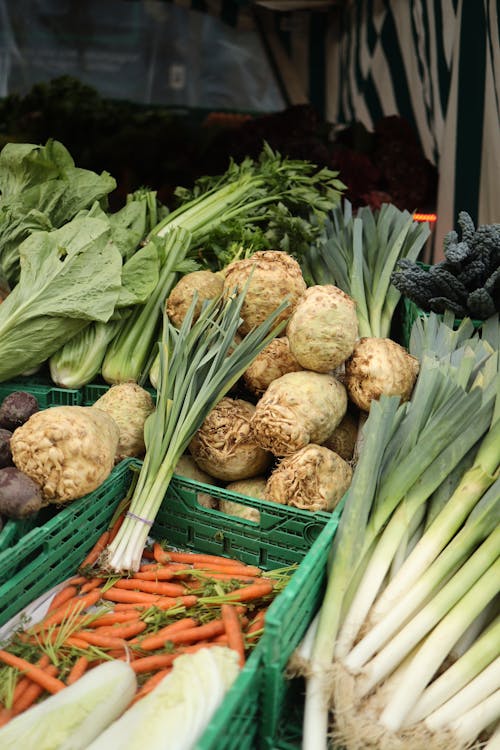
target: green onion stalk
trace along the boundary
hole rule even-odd
[[[145,433],[146,452],[127,516],[117,536],[105,551],[103,563],[110,569],[117,572],[137,570],[149,532],[163,500],[178,461],[207,415],[240,377],[254,358],[286,326],[286,321],[276,324],[278,317],[289,305],[286,300],[262,323],[235,345],[236,332],[241,323],[240,311],[246,291],[247,287],[239,294],[234,294],[226,301],[219,297],[205,304],[198,319],[193,322],[196,295],[180,328],[176,329],[164,314],[160,350],[160,367],[157,406],[146,422]]]
[[[305,276],[314,284],[335,284],[355,300],[360,337],[389,337],[394,315],[401,294],[391,282],[391,274],[400,259],[407,258],[416,261],[430,234],[429,224],[415,222],[409,211],[402,211],[392,204],[383,204],[380,210],[374,211],[369,207],[360,207],[354,218],[350,202],[345,199],[343,208],[337,205],[329,213],[318,238],[308,249],[301,260]],[[312,215],[311,221],[317,221]]]
[[[500,392],[498,315],[485,323],[480,336],[468,320],[453,331],[453,316],[431,316],[415,323],[410,345],[420,356],[421,368],[411,400],[401,405],[396,397],[384,397],[373,403],[363,429],[363,444],[330,556],[327,588],[321,608],[311,659],[311,675],[307,680],[303,743],[305,750],[326,748],[331,708],[335,717],[334,733],[344,747],[417,748],[442,740],[442,733],[453,732],[453,747],[466,747],[466,736],[474,739],[493,722],[484,723],[496,702],[490,697],[500,688],[498,676],[490,666],[500,655],[500,640],[494,638],[500,580],[499,560],[500,482]],[[461,714],[439,709],[457,693],[453,706],[473,711],[468,684],[476,679],[476,702],[486,701],[483,713],[475,711],[461,728],[442,718]],[[449,691],[441,689],[437,680],[447,658]]]
[[[311,209],[320,217],[340,200],[341,192],[345,187],[334,172],[325,168],[318,170],[313,163],[283,158],[265,145],[259,160],[245,159],[239,165],[231,161],[228,171],[223,176],[199,179],[192,192],[180,189],[176,192],[182,204],[160,221],[150,233],[148,239],[160,238],[168,239],[174,229],[183,230],[191,237],[189,242],[171,242],[165,255],[165,267],[162,271],[156,288],[147,304],[134,310],[108,349],[103,364],[103,376],[110,384],[131,380],[138,382],[145,379],[147,366],[161,323],[162,306],[178,277],[176,273],[186,258],[197,259],[203,255],[203,246],[215,231],[227,228],[227,242],[232,244],[253,225],[260,225],[268,219],[270,210],[282,205],[292,212],[305,212]]]

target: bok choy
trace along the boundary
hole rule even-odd
[[[32,707],[11,720],[0,729],[0,747],[4,750],[57,750],[86,750],[90,743],[105,730],[107,726],[120,716],[130,703],[137,689],[136,677],[132,668],[121,660],[112,660],[103,663],[91,669],[76,682]]]

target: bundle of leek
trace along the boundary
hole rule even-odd
[[[392,204],[383,204],[380,210],[373,211],[367,206],[359,208],[354,217],[351,204],[345,199],[343,208],[339,205],[330,211],[316,241],[310,245],[301,260],[304,276],[312,284],[334,284],[356,300],[360,337],[389,337],[393,317],[401,294],[391,282],[391,274],[400,258],[416,260],[430,234],[429,224],[416,222],[408,211],[402,211]]]
[[[179,189],[175,192],[182,201],[180,206],[159,222],[149,235],[149,239],[162,237],[166,244],[164,262],[156,288],[146,305],[137,307],[128,318],[108,348],[102,367],[102,375],[108,383],[145,380],[151,362],[151,351],[156,341],[162,306],[178,277],[177,272],[195,269],[181,265],[188,259],[197,258],[208,239],[215,230],[224,231],[228,244],[236,243],[250,226],[265,224],[280,207],[296,213],[312,210],[322,215],[339,201],[341,192],[346,187],[337,178],[337,173],[302,160],[289,160],[274,152],[266,144],[258,160],[246,159],[239,164],[232,162],[223,176],[202,178],[197,181],[193,192]],[[171,233],[176,228],[183,229],[190,233],[190,242],[179,242]]]
[[[320,612],[311,658],[311,676],[307,685],[303,748],[317,750],[327,747],[328,710],[334,710],[333,737],[348,750],[416,750],[424,747],[454,750],[472,747],[493,731],[500,718],[500,651],[498,597],[500,586],[500,423],[499,316],[484,322],[480,338],[467,320],[454,332],[449,314],[442,322],[432,313],[427,321],[415,322],[409,349],[421,359],[421,370],[411,402],[401,405],[394,396],[373,403],[364,428],[364,441],[332,550],[327,589]]]
[[[286,325],[286,321],[275,325],[276,319],[289,304],[286,300],[262,323],[235,345],[236,332],[241,323],[240,311],[247,288],[239,294],[235,294],[225,303],[221,296],[204,305],[198,319],[193,323],[196,295],[179,330],[175,329],[164,313],[162,339],[160,346],[160,371],[158,389],[157,408],[146,421],[145,430],[146,454],[132,498],[129,512],[116,538],[104,552],[103,564],[114,571],[137,570],[150,529],[162,502],[178,461],[209,412],[237,381],[254,358]]]

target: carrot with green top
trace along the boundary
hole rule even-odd
[[[23,712],[32,706],[35,702],[45,691],[42,686],[35,682],[30,682],[30,684],[18,699],[18,700],[13,703],[12,710],[14,716],[15,716]],[[48,675],[55,678],[58,672],[57,667],[51,664],[43,668],[44,672]]]
[[[106,627],[118,624],[122,624],[127,622],[136,621],[140,613],[131,610],[129,611],[113,611],[102,615],[93,620],[89,621],[85,627],[94,628]]]
[[[7,651],[0,649],[0,660],[8,665],[16,668],[24,672],[32,681],[36,682],[49,692],[53,694],[58,692],[65,687],[64,682],[48,674],[41,668],[20,657],[14,655]]]
[[[93,566],[107,545],[109,541],[110,532],[109,529],[102,533],[95,544],[80,564],[79,569]]]
[[[137,636],[144,632],[147,628],[147,623],[137,619],[133,621],[122,623],[116,623],[112,625],[100,627],[93,631],[94,632],[100,635],[106,635],[127,640]]]
[[[4,726],[6,724],[10,721],[14,714],[12,708],[9,709],[3,706],[1,707],[0,708],[0,727]]]
[[[237,589],[230,592],[224,595],[224,597],[232,601],[247,602],[267,596],[273,592],[274,586],[272,581],[268,579],[261,579],[259,581]]]
[[[181,596],[187,592],[184,586],[180,584],[165,582],[147,581],[130,578],[124,578],[115,582],[114,587],[120,589],[124,589],[132,591],[136,591],[172,597]]]
[[[141,639],[135,639],[141,649],[147,651],[161,649],[173,634],[197,626],[197,621],[193,618],[182,618],[182,619],[167,625],[156,632]]]
[[[89,659],[85,655],[81,655],[83,656],[78,657],[72,666],[66,680],[66,683],[68,686],[75,683],[87,670],[90,663]]]
[[[221,615],[227,641],[228,647],[234,650],[238,655],[239,667],[243,667],[245,663],[245,646],[243,633],[239,617],[233,605],[225,603],[221,605]]]
[[[214,619],[204,624],[193,627],[171,634],[168,641],[174,644],[183,644],[194,643],[203,640],[208,640],[214,637],[222,634],[225,630],[225,626],[221,619]]]
[[[78,593],[78,589],[76,585],[68,585],[55,594],[48,608],[47,612],[51,612],[57,609],[69,600],[75,597]]]
[[[28,633],[39,632],[53,625],[58,625],[70,617],[75,615],[92,606],[98,602],[101,597],[101,590],[95,589],[86,594],[74,597],[66,602],[60,607],[47,615],[44,619],[30,628]]]
[[[100,648],[111,649],[118,649],[123,648],[126,646],[124,639],[114,636],[99,633],[99,631],[79,631],[70,637],[73,643],[75,639]]]
[[[264,627],[267,608],[263,608],[258,611],[254,617],[250,622],[245,632],[246,637],[254,639],[259,634],[260,634]]]
[[[105,579],[96,577],[89,580],[81,586],[80,590],[80,594],[84,594],[100,586],[104,583]]]

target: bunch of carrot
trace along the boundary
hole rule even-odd
[[[0,660],[11,673],[7,681],[12,687],[0,706],[0,725],[27,709],[35,702],[72,684],[89,669],[109,658],[128,660],[138,677],[138,690],[134,700],[139,700],[153,689],[168,672],[179,655],[214,645],[224,645],[237,651],[241,667],[263,631],[265,615],[270,602],[287,582],[290,571],[265,574],[262,569],[236,560],[214,555],[166,550],[157,542],[145,555],[146,562],[131,576],[108,576],[94,567],[104,546],[109,540],[109,530],[99,540],[80,566],[80,573],[68,581],[54,597],[43,619],[27,629],[16,633],[7,648],[0,650]]]

